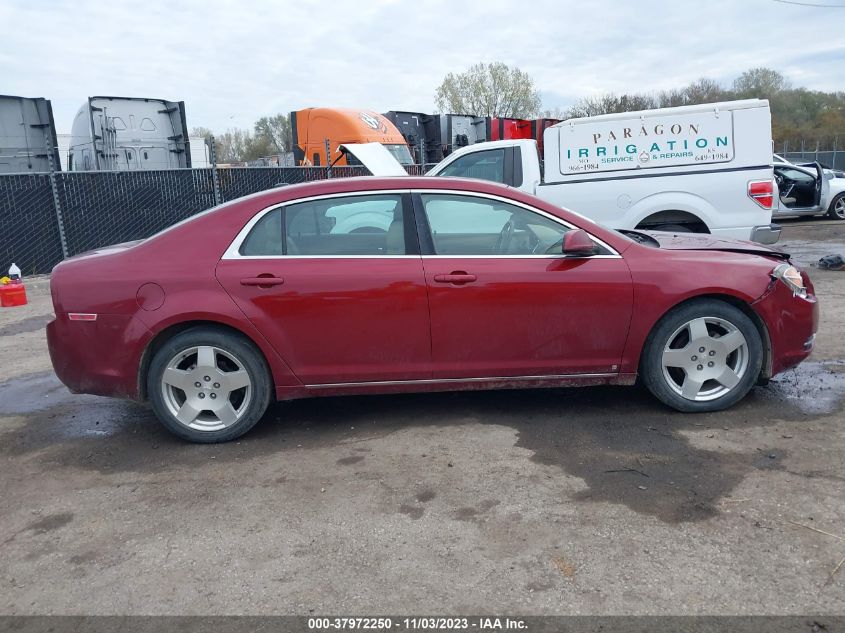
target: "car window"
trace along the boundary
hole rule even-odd
[[[403,255],[407,252],[405,238],[402,201],[400,195],[373,195],[318,200],[289,205],[284,210],[285,228],[285,246],[287,255],[307,255],[311,256],[328,255]]]
[[[805,182],[809,183],[815,181],[814,177],[807,173],[796,169],[788,168],[781,168],[777,170],[784,177],[794,181]]]
[[[438,175],[443,176],[476,178],[504,184],[504,172],[505,150],[501,149],[483,151],[460,157],[443,169]]]
[[[282,216],[282,209],[278,208],[267,213],[257,222],[241,245],[240,254],[247,256],[279,256],[283,254],[282,230],[281,226]]]
[[[486,198],[437,194],[421,194],[426,217],[430,228],[435,254],[447,255],[542,255],[560,252],[563,236],[569,229],[565,226],[540,214],[518,206]]]

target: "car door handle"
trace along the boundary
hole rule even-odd
[[[463,272],[456,272],[458,271],[448,274],[434,275],[434,281],[440,283],[462,284],[469,283],[476,281],[477,279],[476,275]]]
[[[251,286],[268,287],[280,285],[284,284],[284,279],[279,277],[271,276],[260,276],[256,277],[249,277],[240,279],[240,284],[244,286]]]

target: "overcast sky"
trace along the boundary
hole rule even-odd
[[[343,106],[377,110],[433,111],[433,92],[444,75],[480,61],[503,61],[533,75],[547,108],[566,107],[583,96],[606,92],[651,91],[683,85],[704,75],[727,84],[746,68],[764,65],[782,70],[796,86],[825,90],[845,90],[845,8],[815,8],[768,0],[647,1],[599,0],[480,0],[360,0],[343,2],[202,0],[177,1],[1,0],[0,5],[0,94],[51,98],[58,132],[69,132],[74,113],[89,95],[155,97],[185,101],[189,127],[202,126],[219,132],[231,127],[250,127],[258,117],[310,106]],[[845,0],[800,0],[811,3],[845,5]]]

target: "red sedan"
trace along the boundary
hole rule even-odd
[[[256,424],[272,400],[331,395],[634,383],[638,377],[661,402],[680,411],[716,411],[738,402],[755,384],[803,361],[811,352],[818,319],[818,305],[809,278],[790,264],[787,255],[756,244],[712,237],[609,230],[539,199],[499,185],[475,180],[400,177],[329,180],[267,191],[204,212],[143,241],[115,246],[68,259],[54,269],[51,286],[56,317],[47,327],[54,370],[70,391],[148,400],[164,425],[181,437],[202,443],[235,439]]]

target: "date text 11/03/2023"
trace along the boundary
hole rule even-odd
[[[441,630],[518,631],[527,629],[527,624],[523,619],[496,616],[458,617],[419,616],[394,618],[384,617],[309,617],[307,623],[308,631],[354,630],[419,630],[436,631]]]

